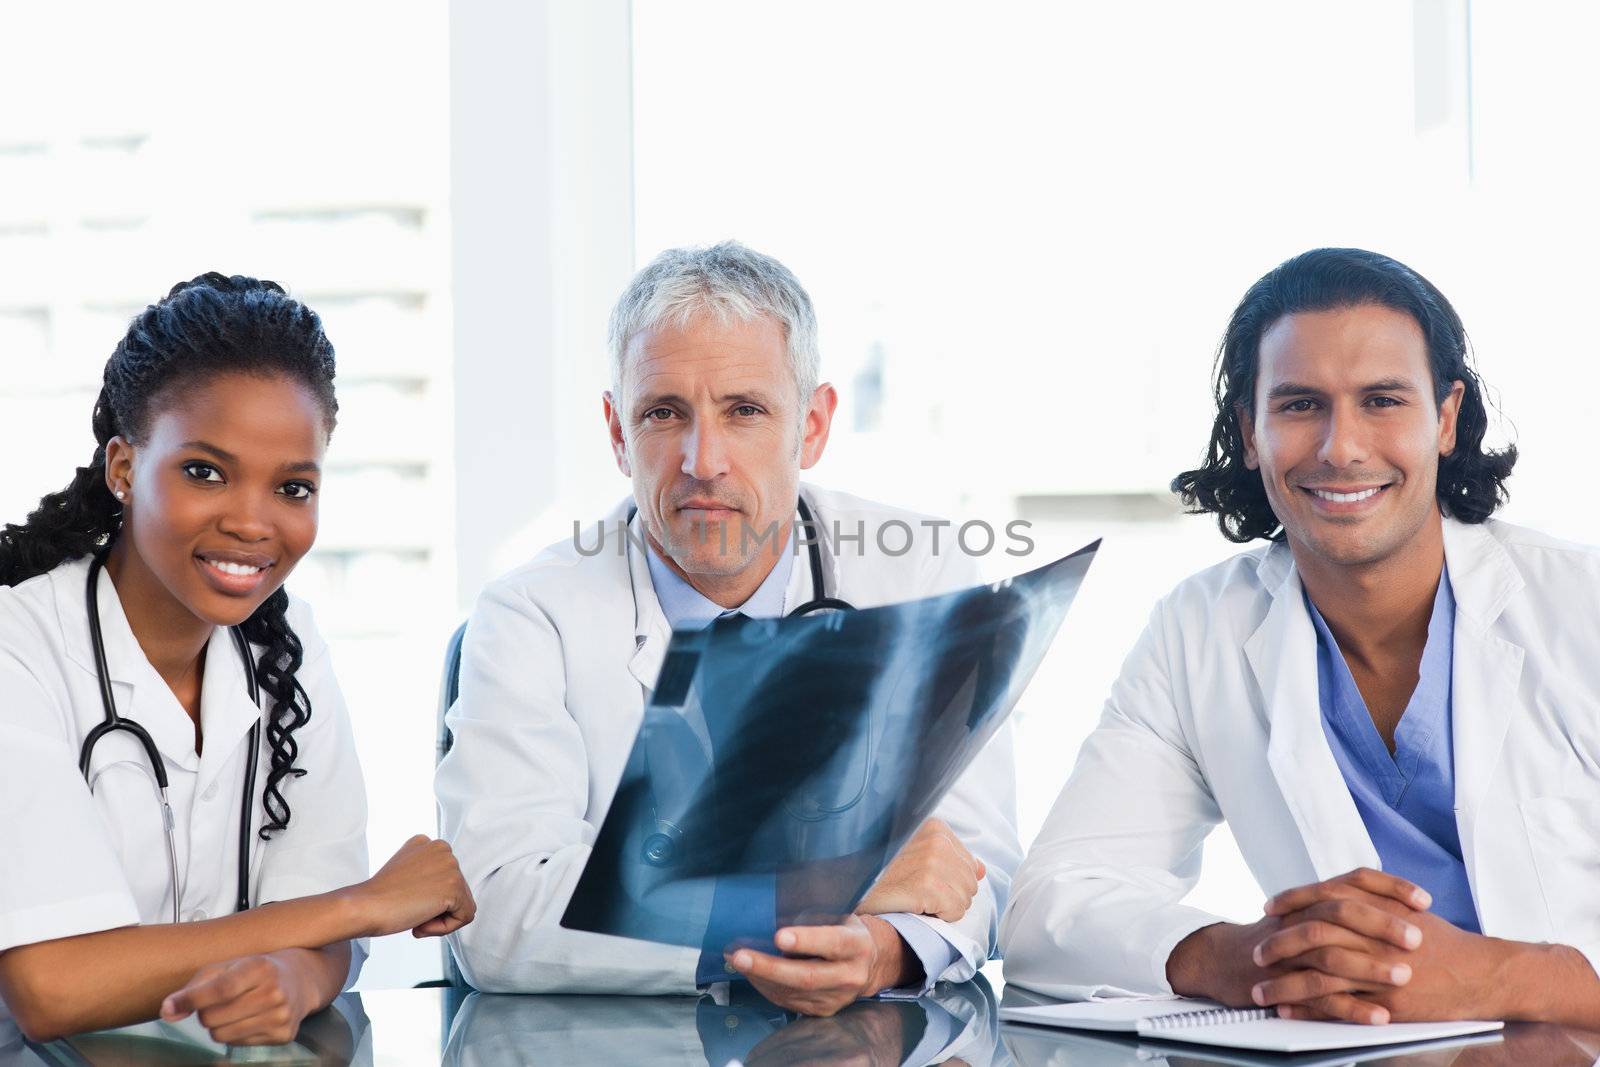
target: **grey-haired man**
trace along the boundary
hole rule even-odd
[[[1019,861],[1010,734],[998,734],[843,924],[780,929],[777,956],[740,947],[727,955],[562,929],[558,923],[612,799],[673,629],[697,628],[732,610],[753,617],[783,616],[820,587],[861,607],[912,599],[976,583],[972,558],[925,534],[938,528],[917,515],[801,484],[799,475],[822,457],[837,399],[833,386],[818,380],[816,325],[809,298],[791,273],[776,260],[733,243],[665,252],[636,276],[612,313],[612,383],[603,403],[615,459],[634,490],[606,521],[600,549],[564,541],[485,589],[468,626],[458,702],[448,718],[456,740],[435,781],[446,831],[479,902],[478,921],[452,944],[468,981],[492,991],[690,993],[713,982],[743,977],[779,1005],[827,1015],[858,997],[970,977],[992,952],[1012,870]],[[807,553],[793,552],[797,508],[804,502],[822,527],[867,532],[850,550],[830,553],[816,577]],[[887,524],[912,532],[909,544],[872,535]]]

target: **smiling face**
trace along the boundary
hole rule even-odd
[[[158,398],[141,443],[115,438],[107,446],[107,480],[113,490],[126,492],[125,523],[113,550],[120,567],[145,572],[187,613],[212,626],[243,623],[281,584],[314,542],[317,529],[317,496],[329,424],[315,396],[304,385],[285,377],[232,373],[215,376],[196,386],[179,385]]]
[[[1269,501],[1298,560],[1317,560],[1340,566],[1363,566],[1386,560],[1440,529],[1436,489],[1439,458],[1453,450],[1463,384],[1457,380],[1442,402],[1436,405],[1426,340],[1412,316],[1383,306],[1362,306],[1284,315],[1261,336],[1254,408],[1241,414],[1247,466],[1260,472]]]
[[[666,560],[704,594],[728,607],[743,602],[770,570],[795,514],[800,470],[814,466],[824,450],[836,398],[832,387],[824,383],[801,405],[782,327],[770,317],[724,323],[705,313],[682,327],[663,325],[634,336],[626,348],[619,396],[605,395],[605,410],[618,467],[633,480],[635,499],[647,533]],[[757,539],[771,530],[777,535],[763,546]]]

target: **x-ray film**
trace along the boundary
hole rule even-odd
[[[773,934],[782,926],[832,924],[842,920],[1006,719],[1049,648],[1099,546],[1099,541],[1041,568],[994,584],[895,605],[786,619],[723,618],[704,630],[674,633],[611,806],[561,922],[567,928],[719,951],[734,944],[771,950]]]

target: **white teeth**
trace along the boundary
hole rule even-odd
[[[1369,489],[1353,493],[1338,493],[1317,489],[1311,490],[1317,497],[1331,502],[1342,503],[1351,503],[1361,501],[1376,495],[1379,491],[1379,486]]]
[[[247,576],[259,573],[261,568],[248,565],[224,561],[208,560],[208,564],[226,574],[237,576]]]

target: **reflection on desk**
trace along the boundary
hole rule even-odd
[[[792,1016],[734,986],[731,997],[501,996],[436,989],[396,990],[344,995],[329,1009],[306,1020],[287,1062],[304,1063],[307,1050],[326,1067],[430,1067],[442,1063],[476,1067],[525,1064],[669,1064],[702,1067],[807,1063],[907,1067],[941,1064],[1002,1067],[1203,1067],[1203,1053],[1121,1039],[1078,1042],[1060,1032],[1008,1025],[1000,1028],[993,988],[981,978],[962,985],[941,984],[919,1001],[862,1001],[828,1020]],[[155,1064],[284,1063],[269,1050],[231,1049],[226,1058],[202,1036],[190,1041],[182,1028],[151,1024],[34,1047],[8,1023],[0,1023],[0,1067],[137,1067]],[[1394,1055],[1368,1062],[1388,1067],[1591,1067],[1600,1059],[1600,1034],[1546,1025],[1511,1024],[1495,1044]],[[1004,989],[1003,1004],[1037,1002],[1038,998],[1013,985]],[[1001,968],[992,964],[985,972],[999,980]]]
[[[982,978],[959,985],[942,984],[921,1000],[860,1001],[829,1019],[797,1017],[753,995],[746,987],[733,986],[728,997],[499,996],[474,993],[466,999],[452,1027],[444,1062],[453,1067],[497,1067],[502,1064],[569,1063],[671,1065],[678,1067],[710,1067],[845,1063],[890,1067],[920,1067],[951,1062],[979,1067],[992,1064],[999,1046],[994,995]]]
[[[846,1063],[887,1067],[918,1067],[946,1063],[988,1067],[1000,1049],[996,998],[982,977],[960,985],[942,984],[921,1000],[861,1001],[829,1019],[794,1016],[751,994],[746,986],[733,986],[731,996],[674,997],[466,995],[453,1015],[441,1061],[439,1038],[441,1011],[450,1012],[454,990],[408,990],[344,995],[330,1009],[307,1019],[293,1046],[226,1049],[209,1041],[203,1028],[153,1023],[71,1038],[41,1046],[26,1045],[14,1028],[0,1031],[0,1067],[143,1067],[158,1064],[270,1064],[276,1067],[452,1064],[479,1067],[520,1064],[664,1064],[706,1067]]]
[[[213,1042],[194,1016],[176,1024],[157,1020],[114,1030],[81,1034],[41,1046],[26,1042],[11,1020],[0,1021],[0,1067],[154,1067],[159,1064],[198,1067],[203,1065],[248,1063],[285,1067],[371,1065],[370,1025],[358,994],[344,994],[327,1009],[305,1019],[293,1044],[264,1047],[230,1047]]]

